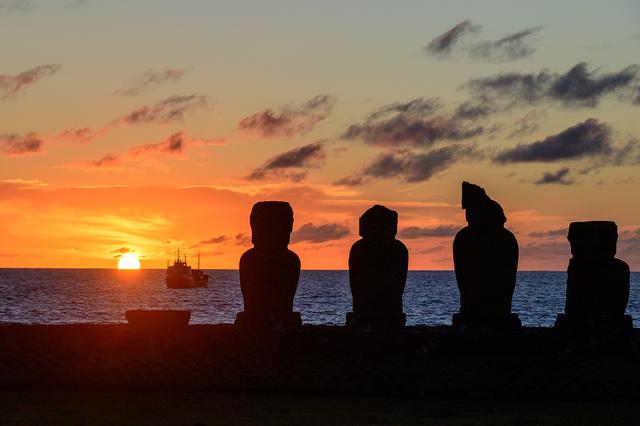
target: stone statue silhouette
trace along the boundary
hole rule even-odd
[[[618,234],[616,222],[604,221],[591,221],[589,222],[575,222],[570,224],[568,235],[572,255],[568,267],[565,311],[565,315],[559,315],[555,326],[632,328],[632,317],[624,315],[629,298],[630,286],[630,269],[627,263],[615,257]]]
[[[359,233],[362,238],[352,245],[349,257],[349,280],[353,303],[353,312],[347,313],[347,326],[366,328],[393,327],[404,326],[406,319],[403,309],[402,299],[408,270],[408,251],[404,244],[396,239],[398,216],[397,212],[376,204],[366,211],[359,219]]]
[[[462,182],[462,207],[465,211],[468,224],[456,234],[453,245],[453,250],[455,273],[460,295],[460,312],[453,316],[453,325],[484,326],[506,328],[520,327],[520,322],[516,314],[511,314],[512,296],[515,288],[519,251],[516,237],[505,227],[506,217],[501,206],[487,195],[482,187],[466,182]]]
[[[301,265],[298,256],[288,248],[293,224],[293,211],[289,203],[278,201],[257,202],[253,207],[250,216],[253,247],[242,255],[239,266],[240,283],[244,304],[244,312],[239,313],[236,318],[236,325],[255,327],[289,327],[301,324],[300,314],[293,312],[293,301],[297,289]]]

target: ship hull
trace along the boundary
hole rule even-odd
[[[208,283],[208,277],[202,278],[204,279],[195,280],[191,277],[166,275],[166,284],[167,288],[176,289],[194,288],[198,288],[207,287]]]

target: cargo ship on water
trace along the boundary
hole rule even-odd
[[[178,249],[174,262],[171,266],[167,262],[166,283],[167,288],[176,289],[207,287],[209,276],[201,271],[200,266],[200,254],[198,251],[198,258],[197,269],[194,269],[187,264],[187,256],[185,255],[183,261],[180,257],[180,252]]]

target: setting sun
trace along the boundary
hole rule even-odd
[[[131,253],[128,253],[119,258],[118,265],[118,269],[140,269],[140,262],[136,255]]]

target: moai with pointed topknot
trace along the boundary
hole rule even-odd
[[[403,309],[402,298],[408,271],[408,251],[404,244],[396,239],[398,217],[397,212],[376,204],[366,211],[359,219],[359,233],[362,238],[352,245],[349,257],[349,280],[353,302],[353,312],[347,313],[347,326],[362,328],[384,328],[404,326],[406,319]]]
[[[617,241],[617,225],[610,221],[592,221],[588,222],[575,222],[570,224],[568,235],[572,256],[568,265],[565,314],[559,314],[555,327],[622,328],[632,328],[632,318],[625,315],[630,289],[630,269],[627,263],[615,257]]]
[[[453,250],[456,279],[460,294],[460,312],[453,315],[453,325],[478,326],[501,328],[520,328],[520,321],[516,314],[511,313],[512,298],[515,287],[519,252],[517,240],[511,232],[504,227],[506,220],[502,207],[488,196],[483,188],[467,182],[462,182],[462,207],[465,211],[468,225],[458,232],[453,243]]]
[[[283,328],[301,325],[300,313],[293,312],[293,301],[297,289],[301,265],[298,256],[288,248],[293,225],[293,210],[287,202],[275,201],[257,202],[252,209],[250,217],[253,247],[242,255],[239,267],[241,288],[244,304],[244,311],[237,314],[236,325],[253,328]]]

